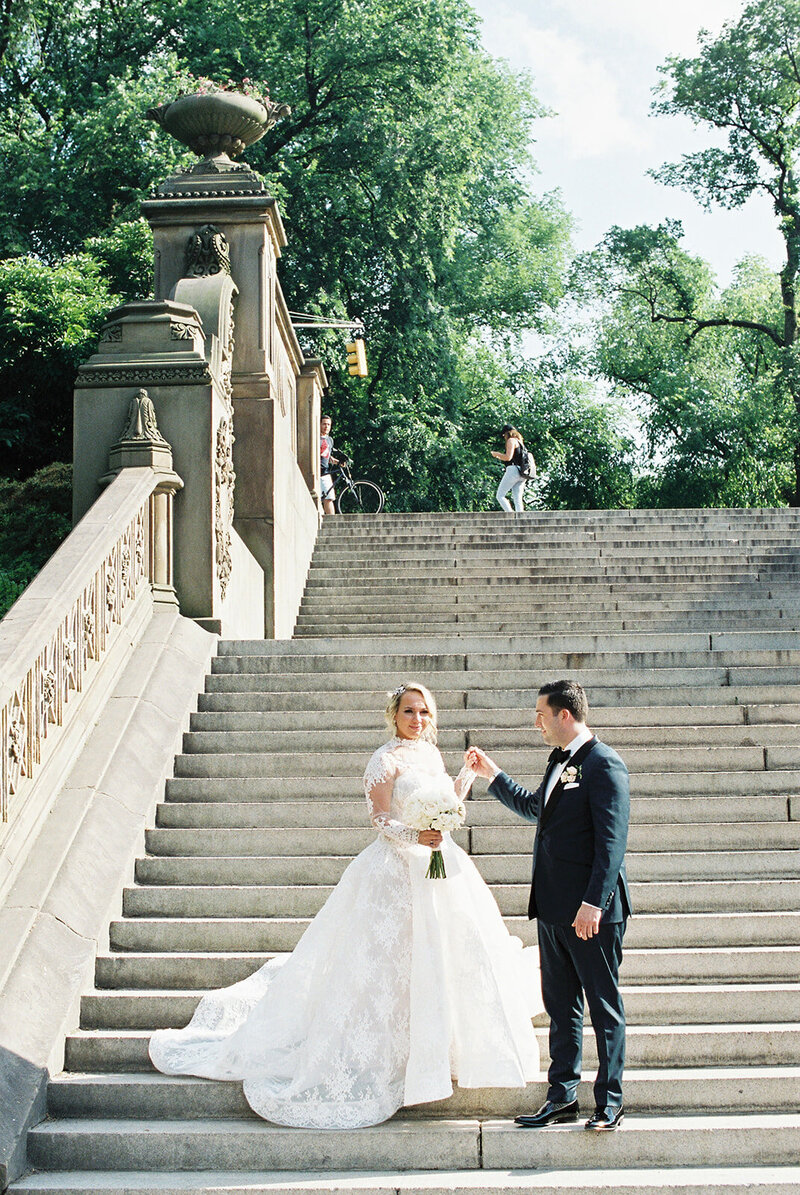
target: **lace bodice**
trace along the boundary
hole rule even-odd
[[[434,744],[423,740],[412,741],[396,737],[380,747],[371,757],[364,775],[364,786],[371,822],[385,837],[397,843],[417,844],[419,831],[406,824],[403,819],[403,807],[409,796],[424,787],[452,786],[462,799],[466,797],[475,776],[470,768],[463,768],[454,782],[449,779],[440,751]]]

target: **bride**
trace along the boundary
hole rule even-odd
[[[186,1029],[155,1031],[150,1040],[150,1057],[160,1072],[242,1081],[245,1097],[255,1113],[277,1124],[332,1129],[360,1127],[386,1120],[402,1106],[444,1099],[453,1093],[453,1079],[462,1087],[521,1087],[537,1076],[540,1059],[530,1017],[542,1008],[534,953],[508,934],[495,901],[468,855],[447,836],[432,830],[416,831],[402,821],[405,801],[424,788],[449,783],[436,740],[436,705],[424,685],[407,681],[391,694],[385,716],[393,737],[372,755],[363,780],[376,839],[350,865],[290,956],[271,960],[246,980],[203,997]],[[447,879],[426,879],[431,847],[442,850]],[[455,781],[456,794],[464,798],[475,774],[465,766]]]

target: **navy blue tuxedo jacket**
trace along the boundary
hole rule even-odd
[[[624,763],[614,750],[594,737],[575,753],[567,766],[578,768],[577,783],[568,787],[559,781],[542,809],[545,778],[534,793],[513,781],[506,773],[500,772],[489,786],[489,792],[521,817],[538,824],[534,842],[532,883],[528,914],[550,924],[572,924],[582,901],[602,909],[604,922],[623,922],[632,910],[624,863],[630,808],[628,771]]]

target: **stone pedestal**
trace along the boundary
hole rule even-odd
[[[321,363],[305,361],[276,278],[276,265],[286,238],[277,205],[251,168],[219,156],[169,178],[142,208],[154,232],[155,300],[127,305],[110,314],[98,353],[80,370],[75,399],[75,514],[78,518],[95,499],[109,450],[117,440],[133,393],[146,388],[186,488],[174,505],[174,582],[182,613],[227,636],[288,637],[292,632],[319,523],[319,401],[326,380]]]
[[[175,505],[173,554],[175,588],[182,612],[216,631],[225,625],[227,634],[263,635],[263,573],[233,530],[232,409],[227,393],[223,347],[214,334],[209,345],[196,310],[184,303],[151,301],[127,304],[110,313],[98,351],[79,371],[75,395],[74,442],[74,518],[79,519],[98,495],[111,450],[125,428],[131,402],[140,389],[146,389],[154,407],[159,429],[172,448],[175,469],[186,486]],[[230,585],[235,559],[238,566],[236,585]]]
[[[297,339],[276,276],[277,261],[287,240],[276,201],[267,194],[262,180],[245,165],[208,162],[166,181],[142,208],[154,232],[156,298],[194,302],[191,276],[230,276],[236,288],[234,311],[235,334],[230,381],[233,416],[233,465],[235,473],[234,528],[264,572],[264,632],[269,638],[290,636],[318,528],[319,397],[326,380],[321,362],[306,362]],[[203,314],[203,327],[208,332],[208,318]]]

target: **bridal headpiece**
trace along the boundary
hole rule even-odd
[[[398,697],[403,694],[406,690],[406,684],[402,683],[394,690],[390,693],[390,697],[393,698]]]

